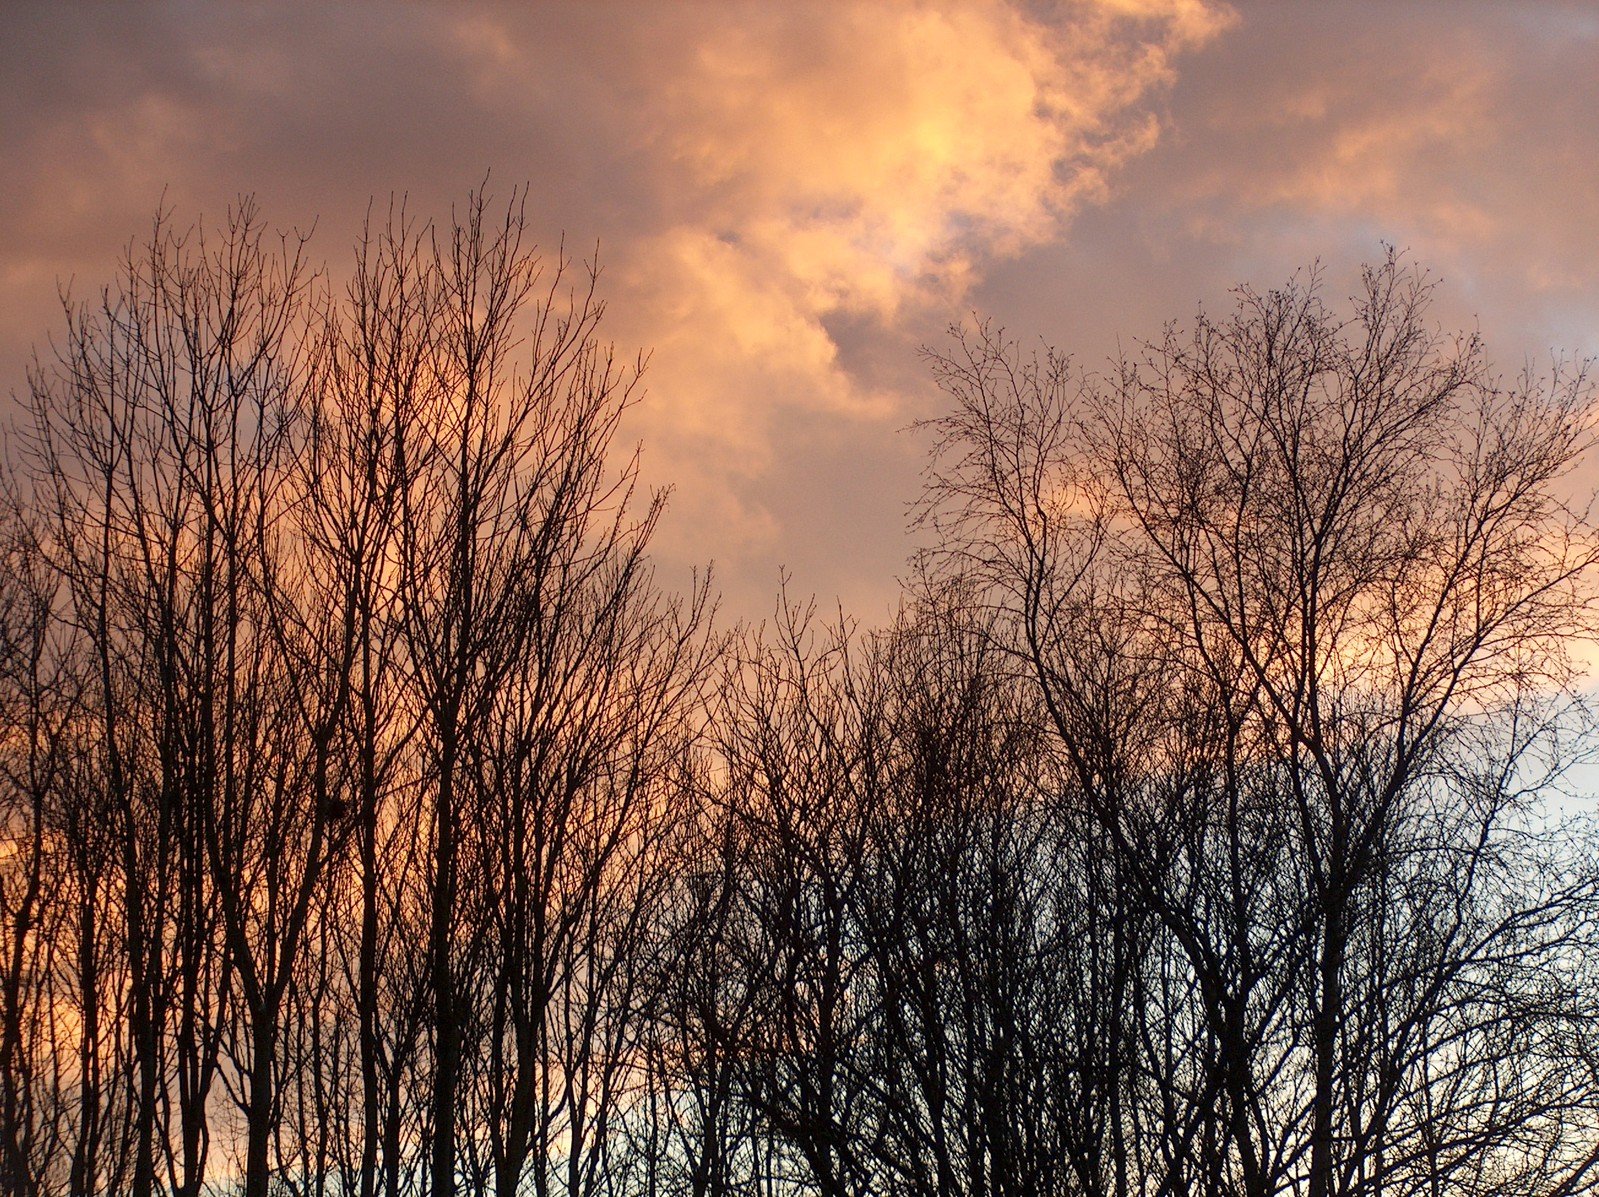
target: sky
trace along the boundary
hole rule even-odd
[[[9,3],[0,64],[0,397],[21,394],[28,355],[62,327],[60,292],[92,297],[164,203],[180,223],[219,221],[241,194],[255,195],[270,225],[315,230],[312,251],[339,276],[370,203],[403,194],[412,211],[443,217],[487,176],[494,195],[525,183],[540,245],[600,255],[606,333],[623,353],[649,352],[648,395],[625,432],[643,444],[646,480],[675,488],[657,546],[664,579],[713,560],[730,619],[769,613],[782,572],[793,592],[877,623],[890,611],[913,544],[906,527],[927,445],[909,426],[941,409],[922,350],[946,345],[951,324],[989,318],[1025,342],[1055,344],[1090,368],[1204,306],[1222,310],[1235,283],[1271,286],[1319,260],[1330,300],[1350,294],[1359,266],[1395,244],[1441,280],[1435,316],[1447,328],[1480,328],[1502,369],[1599,353],[1599,5],[1465,0],[1017,0],[615,3]]]

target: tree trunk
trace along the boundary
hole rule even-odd
[[[255,1024],[252,1030],[252,1065],[247,1112],[247,1138],[245,1180],[245,1197],[267,1197],[270,1179],[269,1164],[269,1151],[273,1126],[276,1035],[276,1011],[264,1011],[254,1017]]]
[[[455,860],[453,796],[457,746],[454,727],[446,726],[442,739],[435,853],[436,873],[432,897],[432,917],[430,933],[431,974],[436,1041],[432,1099],[433,1131],[430,1197],[454,1197],[456,1175],[455,1132],[460,1030],[451,957],[451,931],[454,918]]]

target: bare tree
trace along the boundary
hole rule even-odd
[[[73,1094],[61,1081],[57,1052],[72,1045],[58,1021],[56,981],[71,963],[62,957],[72,910],[50,893],[70,871],[57,817],[63,795],[80,782],[74,771],[74,714],[79,684],[78,659],[56,620],[55,587],[38,554],[27,512],[15,494],[5,494],[0,515],[0,685],[0,907],[0,1163],[8,1195],[44,1192],[57,1185],[71,1136],[66,1119]]]
[[[921,514],[934,536],[892,625],[864,633],[782,596],[772,623],[718,639],[706,583],[674,596],[657,583],[648,552],[664,508],[618,440],[642,372],[603,343],[596,269],[538,257],[519,195],[499,215],[477,194],[450,222],[368,221],[348,285],[337,293],[245,203],[221,233],[178,233],[166,218],[32,376],[30,419],[0,491],[0,1185],[7,1194],[158,1193],[689,1195],[798,1193],[1567,1197],[1599,1186],[1599,874],[1590,836],[1554,799],[1594,741],[1574,647],[1592,636],[1599,535],[1562,497],[1588,444],[1591,388],[1581,369],[1500,381],[1473,337],[1445,338],[1426,323],[1431,283],[1394,256],[1369,271],[1346,316],[1327,309],[1314,271],[1087,377],[983,327],[933,363],[948,394]]]
[[[105,754],[122,867],[122,920],[133,981],[129,1020],[139,1071],[132,1191],[152,1191],[165,1109],[177,1105],[174,1187],[198,1192],[209,1156],[212,1085],[233,1078],[246,1129],[243,1170],[248,1192],[266,1192],[271,1131],[277,1114],[277,1035],[315,893],[331,856],[327,756],[344,691],[318,685],[346,673],[308,652],[297,556],[285,539],[299,445],[296,417],[318,348],[302,241],[271,249],[252,205],[244,204],[219,236],[177,234],[160,221],[143,257],[130,256],[123,281],[95,310],[77,309],[56,369],[34,375],[35,478],[53,520],[51,553],[73,603],[72,617],[99,662],[99,746]]]
[[[309,1046],[301,1085],[316,1094],[307,1103],[315,1130],[325,1122],[324,1110],[358,1109],[360,1122],[328,1150],[353,1155],[342,1164],[363,1197],[398,1192],[407,1169],[402,1145],[415,1125],[410,1095],[420,1061],[427,989],[410,947],[425,920],[420,882],[422,795],[415,741],[419,704],[405,686],[402,599],[399,583],[404,450],[425,410],[431,379],[435,316],[440,293],[426,228],[392,207],[385,224],[364,231],[343,303],[332,312],[314,400],[304,415],[308,427],[297,529],[307,558],[300,584],[311,598],[305,609],[321,614],[309,642],[324,664],[335,701],[323,799],[332,817],[348,825],[342,860],[323,901],[332,959],[319,961],[320,1022],[335,1036],[353,1013],[357,1081],[331,1069],[329,1057]]]
[[[573,291],[564,260],[544,277],[517,198],[497,223],[475,196],[460,221],[440,234],[423,266],[425,352],[405,382],[407,417],[396,428],[392,476],[399,501],[396,563],[404,678],[422,714],[418,744],[430,838],[431,1192],[449,1193],[460,1178],[509,1194],[531,1177],[538,1190],[591,1191],[632,1049],[634,954],[648,918],[666,807],[659,781],[703,668],[704,589],[680,604],[657,591],[645,552],[665,501],[659,494],[635,505],[635,463],[612,461],[614,431],[635,396],[639,366],[622,367],[598,340],[593,270]]]
[[[1476,338],[1445,339],[1425,323],[1431,284],[1394,256],[1369,271],[1348,319],[1322,306],[1316,275],[1264,296],[1244,289],[1230,318],[1207,317],[1099,379],[1076,380],[1064,358],[1027,359],[986,331],[935,365],[957,406],[934,426],[940,449],[925,513],[945,537],[941,564],[974,575],[1013,621],[1006,645],[1031,669],[1077,783],[1183,963],[1174,994],[1191,991],[1196,1029],[1164,1044],[1194,1059],[1149,1062],[1167,1107],[1165,1191],[1349,1193],[1492,1185],[1499,1191],[1558,1192],[1591,1169],[1593,1144],[1568,1133],[1595,1104],[1583,1009],[1568,965],[1587,945],[1594,879],[1527,847],[1578,717],[1569,645],[1590,633],[1594,534],[1559,498],[1559,485],[1584,447],[1590,388],[1581,370],[1505,386],[1489,373]],[[1463,1043],[1514,1027],[1541,1042],[1575,1045],[1560,1067],[1499,1070]]]
[[[751,1008],[739,1027],[741,1038],[724,1046],[738,1062],[741,1098],[755,1111],[772,1156],[766,1170],[777,1187],[797,1183],[823,1195],[856,1192],[868,1182],[870,1162],[861,1149],[866,1115],[861,1069],[869,1008],[868,958],[855,911],[864,870],[864,804],[869,798],[871,734],[877,697],[855,689],[863,676],[851,659],[852,640],[846,627],[818,630],[809,607],[790,605],[784,597],[767,640],[754,635],[732,660],[720,689],[725,707],[715,725],[718,755],[724,763],[726,796],[742,858],[732,878],[743,940],[736,946]]]

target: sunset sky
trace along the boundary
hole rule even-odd
[[[0,52],[0,394],[20,392],[28,351],[59,328],[58,283],[88,296],[113,275],[118,250],[145,230],[163,195],[181,223],[222,218],[231,199],[254,192],[272,225],[315,227],[314,254],[340,273],[370,199],[405,193],[414,212],[443,215],[489,172],[491,193],[525,182],[542,245],[600,250],[609,335],[625,350],[650,349],[649,396],[628,433],[644,442],[647,477],[677,486],[659,552],[669,575],[714,558],[732,617],[765,614],[785,565],[797,590],[876,622],[888,609],[910,545],[904,527],[925,445],[904,426],[939,409],[919,347],[943,345],[948,325],[976,314],[1071,351],[1088,368],[1245,281],[1269,287],[1319,257],[1333,298],[1348,294],[1357,267],[1393,242],[1443,279],[1437,318],[1451,327],[1479,324],[1501,368],[1599,352],[1599,4],[1145,0],[773,3],[8,5]]]

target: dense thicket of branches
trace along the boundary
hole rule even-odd
[[[1591,391],[1580,371],[1500,382],[1477,344],[1430,328],[1427,280],[1394,256],[1369,271],[1346,316],[1324,308],[1314,274],[1193,324],[1097,376],[980,327],[931,360],[945,391],[920,517],[931,536],[893,626],[863,635],[783,599],[764,627],[714,634],[706,588],[675,597],[656,585],[646,550],[663,508],[614,441],[640,376],[601,341],[593,272],[539,263],[516,203],[499,219],[477,198],[444,228],[392,216],[362,236],[348,286],[335,289],[246,205],[220,233],[179,233],[165,219],[32,374],[30,417],[12,439],[0,533],[0,1188],[7,1194],[829,1194],[1542,1195],[1599,1191],[1599,862],[1565,778],[1594,743],[1580,697],[1599,540],[1564,496],[1588,434]]]

